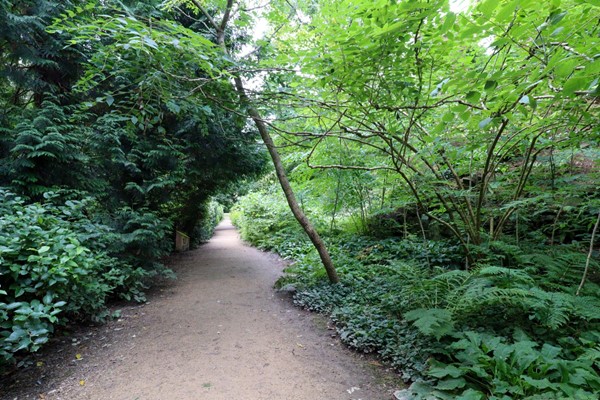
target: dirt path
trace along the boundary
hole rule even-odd
[[[275,293],[272,287],[284,265],[275,257],[242,244],[228,219],[219,226],[213,239],[196,250],[176,256],[173,267],[179,278],[164,288],[145,305],[126,308],[120,319],[79,338],[65,347],[65,357],[71,360],[62,372],[52,367],[52,361],[42,360],[39,369],[48,368],[40,381],[27,394],[7,395],[6,399],[42,399],[197,400],[341,400],[348,399],[377,400],[390,399],[393,391],[392,376],[341,346],[327,328],[325,319],[296,309],[285,295]]]

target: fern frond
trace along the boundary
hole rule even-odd
[[[532,317],[537,320],[543,325],[551,329],[557,329],[567,324],[574,313],[575,309],[574,304],[575,296],[571,294],[559,292],[548,292],[538,288],[531,288],[529,291],[530,294],[525,305],[533,312]]]
[[[495,266],[486,266],[476,271],[477,276],[488,277],[493,277],[496,285],[498,284],[501,278],[505,284],[508,284],[512,286],[519,284],[528,285],[533,285],[535,282],[533,278],[523,270],[514,269],[510,268]]]
[[[589,321],[596,321],[600,320],[600,301],[597,297],[589,296],[575,296],[573,303],[575,316],[584,320]]]

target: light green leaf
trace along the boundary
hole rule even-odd
[[[421,308],[408,312],[404,314],[405,319],[409,321],[413,321],[413,325],[422,333],[426,335],[435,337],[438,341],[442,337],[452,332],[453,330],[454,323],[452,319],[452,314],[449,310],[436,308],[426,309]]]
[[[466,384],[466,382],[464,378],[460,377],[461,378],[446,379],[441,381],[436,385],[436,389],[441,390],[454,390],[459,388],[463,388]]]
[[[45,245],[43,246],[39,249],[38,250],[38,254],[40,254],[48,252],[50,249],[50,247]]]
[[[456,400],[481,400],[486,398],[486,396],[481,392],[473,389],[469,389],[465,391],[460,395],[456,397]]]
[[[580,77],[576,76],[571,78],[564,84],[562,93],[568,96],[573,94],[579,90],[586,89],[589,84],[589,77]]]
[[[497,0],[487,0],[480,2],[477,8],[480,11],[487,17],[491,17],[494,11],[499,4],[500,2]]]
[[[484,128],[488,125],[493,121],[493,118],[489,117],[483,120],[479,123],[479,128],[483,129]]]

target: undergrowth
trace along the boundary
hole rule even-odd
[[[151,278],[157,275],[172,277],[173,273],[160,261],[172,251],[172,222],[147,208],[133,209],[125,206],[110,214],[98,206],[95,198],[65,199],[79,196],[49,192],[45,193],[43,202],[32,203],[0,187],[0,373],[15,366],[27,365],[29,354],[35,352],[48,342],[57,327],[76,322],[101,322],[109,316],[108,303],[112,300],[145,301],[144,292]],[[217,204],[210,204],[206,210],[208,217],[200,228],[206,238],[222,218],[222,210]]]
[[[585,255],[577,244],[548,247],[529,243],[516,245],[507,241],[492,241],[471,250],[478,258],[478,264],[465,269],[461,247],[450,241],[426,241],[416,237],[380,239],[361,235],[338,233],[325,237],[341,279],[340,284],[328,284],[317,255],[291,218],[275,207],[276,199],[255,193],[235,205],[232,215],[244,239],[264,249],[274,251],[294,261],[278,283],[278,287],[292,285],[297,289],[293,301],[300,307],[330,316],[342,341],[357,351],[376,354],[398,370],[404,380],[413,383],[403,394],[410,399],[596,399],[600,386],[600,287],[596,278],[588,280],[581,295],[575,296],[585,262]],[[591,270],[599,271],[598,261],[591,260]]]

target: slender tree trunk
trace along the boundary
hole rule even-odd
[[[246,108],[248,115],[254,122],[267,148],[272,160],[276,173],[277,177],[282,188],[291,211],[310,239],[318,253],[331,283],[337,283],[339,280],[335,267],[324,242],[310,221],[299,206],[296,198],[287,176],[282,162],[276,147],[270,135],[267,127],[259,112],[252,104],[246,93],[242,80],[238,74],[234,78],[235,86],[241,101]],[[228,0],[224,12],[223,18],[220,24],[215,21],[198,0],[192,0],[198,9],[206,16],[210,23],[216,31],[217,43],[222,49],[224,53],[230,55],[225,42],[225,32],[230,18],[234,0]]]
[[[590,262],[593,252],[595,236],[599,225],[600,225],[600,213],[599,213],[591,235],[589,251],[587,257],[583,275],[579,286],[576,292],[577,297],[579,295],[584,285],[588,275]]]
[[[336,270],[324,242],[310,221],[299,206],[292,188],[285,172],[280,156],[264,122],[259,113],[250,103],[245,92],[241,78],[235,77],[235,84],[241,99],[245,103],[249,115],[254,122],[268,150],[274,165],[277,177],[282,188],[291,211],[308,236],[318,252],[320,258],[327,273],[330,282],[335,283],[339,282]]]
[[[335,194],[335,199],[332,214],[330,226],[330,233],[332,233],[334,229],[335,225],[335,219],[336,217],[339,200],[339,196],[341,188],[341,182],[340,171],[337,171],[336,176],[337,174],[337,180]]]

